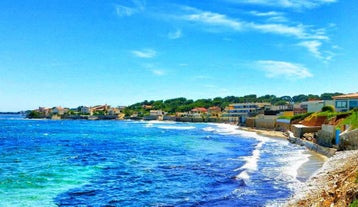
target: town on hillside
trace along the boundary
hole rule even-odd
[[[281,131],[289,136],[288,132],[292,132],[294,137],[298,137],[317,144],[321,146],[340,149],[358,149],[358,91],[357,93],[343,94],[339,93],[317,96],[307,96],[301,95],[293,97],[284,96],[280,98],[270,95],[259,97],[252,95],[241,97],[230,97],[210,99],[200,99],[196,101],[179,98],[162,101],[146,101],[128,106],[112,107],[109,105],[100,105],[91,107],[87,106],[82,106],[72,109],[68,108],[56,107],[50,108],[40,107],[27,113],[27,118],[68,119],[109,120],[121,120],[125,119],[138,120],[154,120],[167,121],[228,123],[253,128],[260,129]]]

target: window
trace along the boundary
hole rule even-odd
[[[352,109],[357,108],[358,106],[358,100],[350,100],[349,105],[351,110]]]
[[[337,100],[336,103],[336,108],[347,108],[347,101],[345,100]]]

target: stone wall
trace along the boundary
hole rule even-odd
[[[358,129],[345,133],[341,134],[340,136],[340,140],[339,149],[342,150],[354,150],[358,149]]]
[[[316,140],[318,144],[327,147],[333,147],[333,145],[335,142],[335,126],[331,125],[322,125],[322,129],[317,132],[317,136]]]

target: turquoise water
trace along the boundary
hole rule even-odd
[[[42,120],[28,120],[15,116],[0,116],[0,206],[263,206],[267,205],[276,206],[282,204],[306,178],[297,176],[297,170],[300,165],[308,160],[309,155],[304,148],[293,145],[284,140],[265,138],[253,133],[236,130],[234,126],[215,124],[174,123],[164,122],[98,121]]]

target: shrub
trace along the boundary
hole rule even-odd
[[[330,112],[334,112],[335,110],[335,108],[333,106],[329,105],[325,106],[323,106],[321,110],[322,112],[326,112],[326,111]]]

